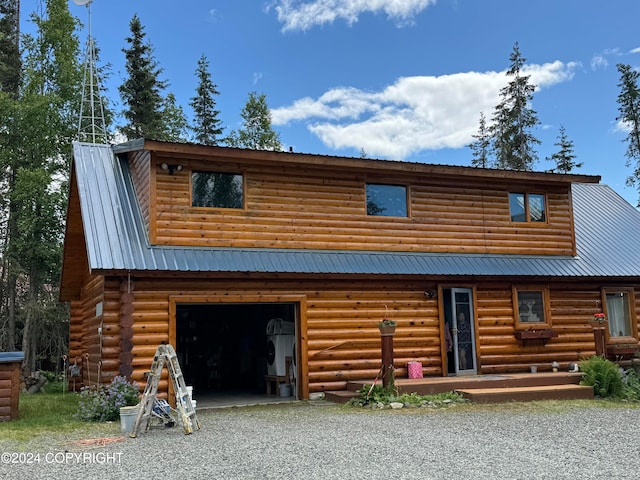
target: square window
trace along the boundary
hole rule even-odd
[[[242,209],[244,204],[243,191],[243,178],[242,174],[221,172],[208,172],[194,171],[192,174],[192,206],[197,207],[228,208]]]
[[[546,222],[546,217],[545,196],[542,194],[516,193],[509,193],[509,203],[511,222]]]
[[[407,217],[407,191],[406,186],[397,185],[375,184],[366,184],[366,199],[367,215],[382,216]]]
[[[548,289],[545,287],[534,287],[523,287],[519,288],[513,287],[513,299],[516,329],[537,329],[550,327],[550,318],[548,294]]]

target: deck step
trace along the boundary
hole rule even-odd
[[[523,387],[474,388],[462,389],[455,390],[473,403],[494,403],[516,401],[559,400],[594,399],[594,392],[592,387],[572,384],[554,385]]]
[[[341,390],[339,391],[325,391],[325,399],[332,402],[337,403],[347,403],[351,399],[359,395],[356,391],[346,390]]]

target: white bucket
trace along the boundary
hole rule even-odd
[[[134,406],[125,406],[120,408],[121,432],[128,434],[132,432],[133,428],[138,412],[138,405]]]

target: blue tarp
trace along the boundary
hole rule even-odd
[[[0,352],[0,363],[18,362],[22,362],[24,359],[24,353],[19,351],[15,351],[17,352]]]

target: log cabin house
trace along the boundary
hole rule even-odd
[[[265,391],[265,375],[287,375],[293,382],[296,397],[304,399],[314,392],[343,389],[348,380],[374,380],[381,366],[379,321],[388,317],[398,322],[393,346],[396,377],[406,376],[408,362],[421,362],[424,376],[473,375],[529,371],[530,365],[548,366],[557,361],[562,368],[596,352],[593,315],[605,314],[607,356],[627,363],[637,350],[640,301],[640,213],[595,176],[512,171],[241,149],[140,140],[114,146],[74,143],[60,300],[70,302],[70,359],[87,359],[82,375],[85,383],[93,378],[107,384],[116,374],[125,375],[143,384],[158,345],[167,341],[176,348],[187,383],[193,384],[196,392]],[[169,387],[166,377],[159,386],[165,393]]]

